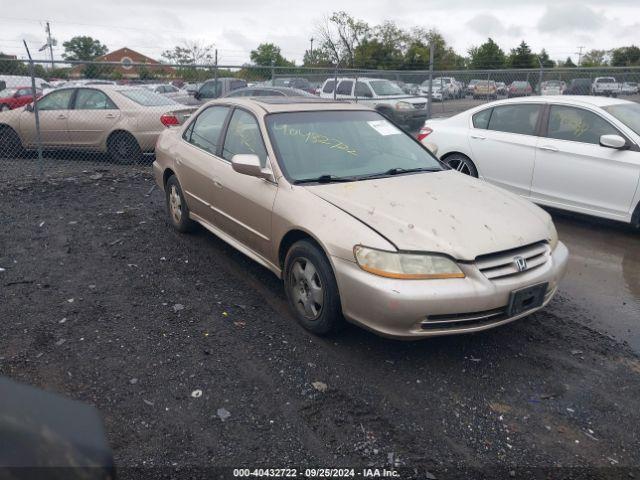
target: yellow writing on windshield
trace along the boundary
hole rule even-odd
[[[305,143],[324,145],[328,148],[342,151],[356,157],[358,154],[357,150],[339,139],[329,137],[319,133],[310,131],[306,132],[299,128],[293,127],[283,124],[274,127],[274,130],[288,136],[295,137],[304,140]]]

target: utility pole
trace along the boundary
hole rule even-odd
[[[310,59],[313,59],[313,45],[314,39],[312,36],[310,39]]]
[[[578,46],[580,47],[576,47],[580,50],[578,52],[574,52],[578,55],[578,61],[577,66],[580,66],[581,64],[582,50],[586,47],[582,46]]]
[[[47,43],[48,43],[51,60],[51,67],[52,71],[55,68],[54,63],[54,59],[52,47],[53,47],[53,41],[51,35],[50,23],[46,21],[46,31],[48,39],[47,38]]]
[[[433,103],[432,89],[434,61],[434,51],[433,40],[429,44],[429,82],[427,100],[428,98],[427,105],[427,118],[430,119],[432,114],[432,101]]]
[[[218,51],[219,50],[215,49],[214,64],[214,90],[216,97],[214,98],[217,98],[218,94],[218,65]]]

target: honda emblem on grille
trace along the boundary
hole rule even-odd
[[[521,256],[518,256],[514,257],[514,263],[516,267],[519,272],[525,271],[527,268],[527,263],[525,258]]]

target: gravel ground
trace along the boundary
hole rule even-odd
[[[273,275],[204,230],[186,236],[173,231],[166,218],[163,194],[155,187],[148,168],[64,164],[47,170],[46,182],[37,178],[34,162],[3,160],[0,187],[0,319],[0,374],[95,405],[101,412],[122,478],[145,476],[145,468],[162,467],[192,475],[209,466],[294,467],[401,467],[407,478],[486,478],[510,477],[563,478],[640,478],[640,361],[627,347],[582,325],[570,300],[560,293],[547,309],[524,320],[481,334],[405,342],[382,339],[353,326],[332,338],[317,338],[300,329],[289,314],[281,284]]]

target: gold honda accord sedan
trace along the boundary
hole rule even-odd
[[[153,175],[166,194],[170,222],[183,233],[198,223],[281,278],[294,316],[306,329],[321,335],[338,329],[345,319],[385,336],[408,339],[480,331],[516,320],[540,309],[551,300],[566,269],[569,251],[559,240],[550,216],[537,206],[506,191],[443,166],[423,145],[367,106],[311,98],[261,97],[224,99],[206,103],[181,127],[165,130],[158,139]]]

